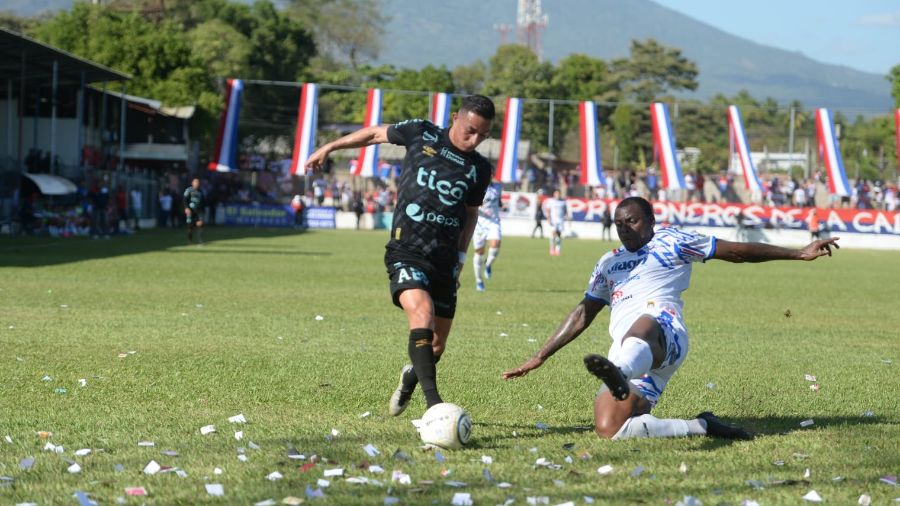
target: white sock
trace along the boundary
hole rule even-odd
[[[628,379],[634,379],[648,373],[652,367],[653,357],[649,344],[645,341],[635,337],[626,337],[623,341],[613,361]]]
[[[687,420],[679,419],[660,419],[648,414],[629,418],[612,439],[645,438],[678,437],[683,437],[695,435],[706,435],[705,421],[698,419]]]
[[[482,283],[482,276],[483,262],[484,256],[476,252],[473,257],[473,266],[475,278],[476,283]]]
[[[499,248],[490,247],[488,250],[487,260],[486,262],[486,266],[491,266],[496,259],[499,254]]]

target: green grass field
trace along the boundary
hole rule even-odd
[[[425,410],[420,393],[400,418],[387,417],[386,404],[406,357],[407,335],[403,314],[391,305],[382,260],[385,232],[325,231],[301,234],[220,228],[207,230],[205,248],[183,246],[183,232],[148,231],[134,237],[103,240],[0,239],[0,477],[0,503],[76,504],[75,491],[85,491],[100,504],[114,504],[127,487],[146,487],[148,497],[127,497],[126,504],[245,504],[293,496],[324,504],[381,504],[390,496],[405,504],[449,504],[455,492],[470,493],[476,505],[528,504],[526,497],[548,497],[550,505],[592,497],[599,504],[671,504],[691,495],[708,504],[803,504],[802,496],[814,488],[829,504],[855,504],[861,493],[871,495],[874,504],[891,503],[900,491],[879,478],[900,473],[900,313],[897,309],[900,254],[846,249],[811,264],[791,262],[739,266],[717,261],[695,267],[691,289],[685,293],[685,318],[691,331],[690,356],[667,388],[655,415],[684,418],[709,409],[760,434],[755,441],[734,443],[708,439],[605,441],[589,430],[597,381],[582,369],[583,354],[608,350],[606,310],[586,333],[526,378],[504,383],[499,375],[533,353],[580,298],[595,261],[612,243],[568,240],[561,258],[548,257],[546,240],[507,238],[486,293],[475,293],[467,265],[455,325],[438,374],[443,399],[465,406],[475,422],[473,443],[463,451],[422,451],[411,421]],[[344,478],[330,478],[323,498],[309,499],[306,492],[331,468],[344,468]],[[146,475],[141,471],[152,460],[187,472]],[[412,485],[391,484],[393,469],[410,474]],[[225,497],[207,496],[207,483],[223,484]],[[349,483],[345,477],[377,479],[382,485]],[[42,450],[47,441],[64,446],[62,455]],[[249,423],[233,426],[227,418],[242,412]],[[534,465],[540,457],[562,466],[559,470]],[[812,391],[804,374],[816,375],[820,391]],[[304,462],[287,458],[290,448],[308,457]],[[381,454],[370,458],[362,447],[375,445]],[[602,477],[596,469],[608,463],[615,471]],[[69,460],[82,466],[79,474],[68,474]],[[26,471],[19,462],[32,455],[36,462]],[[200,427],[212,424],[217,432],[201,436]],[[365,469],[369,463],[383,467],[384,475]],[[277,482],[265,478],[275,470],[285,477]],[[53,431],[49,441],[39,439],[37,431]],[[81,448],[94,449],[89,456],[75,457]],[[315,454],[319,463],[300,468]],[[393,458],[399,448],[410,460]]]

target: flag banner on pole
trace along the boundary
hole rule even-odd
[[[242,92],[244,87],[242,79],[228,79],[226,83],[225,108],[221,115],[215,150],[208,166],[209,170],[221,172],[238,171],[237,158],[237,134]]]
[[[431,122],[441,128],[446,128],[449,122],[452,98],[452,94],[437,92],[432,94]]]
[[[302,85],[297,118],[297,126],[290,170],[291,175],[301,175],[306,173],[306,164],[315,147],[318,114],[317,107],[318,85],[311,83],[306,83]]]
[[[651,115],[654,149],[658,156],[663,187],[669,189],[685,189],[685,183],[676,152],[675,143],[675,137],[671,125],[666,104],[662,103],[652,103],[651,108]]]
[[[852,192],[846,176],[838,142],[836,138],[830,111],[824,107],[816,110],[816,128],[820,153],[825,166],[828,177],[828,188],[831,195],[850,196]]]
[[[900,172],[900,108],[895,110],[896,143],[897,163],[898,172]]]
[[[598,137],[597,115],[596,104],[590,101],[584,101],[579,103],[581,157],[581,184],[591,186],[599,186],[604,184],[604,179],[600,147]]]
[[[728,117],[730,137],[732,148],[732,153],[737,152],[741,166],[746,188],[752,192],[762,194],[763,189],[751,157],[749,147],[743,126],[740,112],[737,106],[731,105],[728,109]]]
[[[508,183],[517,181],[518,155],[518,147],[521,123],[522,109],[522,102],[520,98],[507,98],[503,128],[502,132],[500,152],[496,170],[495,179],[500,182]]]
[[[353,175],[368,177],[374,177],[379,155],[378,145],[375,144],[361,148],[355,171],[354,170]],[[366,112],[363,127],[375,126],[381,124],[383,90],[376,88],[370,88],[368,92]]]

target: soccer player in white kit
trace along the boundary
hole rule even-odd
[[[545,205],[548,211],[546,214],[552,231],[550,239],[550,256],[559,256],[561,251],[562,233],[563,235],[565,220],[567,216],[567,208],[565,200],[561,198],[561,194],[559,190],[554,190],[552,198],[547,200]]]
[[[701,413],[694,419],[659,419],[650,414],[671,377],[684,361],[689,347],[688,332],[683,320],[681,293],[688,288],[693,263],[716,259],[735,263],[777,260],[814,260],[824,255],[832,256],[832,247],[838,248],[837,238],[814,241],[802,249],[790,249],[759,243],[732,242],[667,227],[654,231],[655,219],[651,204],[643,198],[631,197],[621,201],[615,211],[615,225],[623,246],[604,255],[595,266],[583,299],[536,354],[517,368],[502,373],[505,380],[520,377],[541,366],[548,358],[583,332],[605,305],[611,308],[609,331],[613,341],[607,357],[588,354],[584,360],[587,369],[604,382],[594,403],[595,431],[600,437],[618,439],[637,437],[671,437],[699,435],[737,439],[751,439],[752,435],[744,429],[727,425],[710,412]]]
[[[484,280],[482,276],[482,269],[484,273],[484,278],[490,280],[492,276],[492,266],[498,255],[501,243],[502,235],[500,218],[502,187],[501,183],[493,183],[487,189],[482,204],[479,208],[479,214],[472,240],[475,253],[473,257],[473,264],[477,291],[485,291]],[[488,244],[487,254],[485,262],[485,248]]]

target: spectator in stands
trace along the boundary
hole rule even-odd
[[[533,229],[531,234],[531,238],[534,238],[535,232],[540,231],[540,238],[543,239],[543,225],[542,223],[545,218],[543,207],[541,200],[544,191],[539,189],[537,192],[537,201],[535,213],[534,217],[535,221],[535,225]]]
[[[601,220],[603,227],[601,238],[602,239],[612,240],[611,235],[611,230],[613,221],[612,216],[609,205],[606,205],[603,212]]]
[[[808,228],[809,228],[812,240],[820,239],[820,222],[818,214],[817,208],[813,207],[809,215],[808,220]]]
[[[657,200],[657,195],[659,187],[658,177],[656,173],[656,169],[653,167],[648,167],[646,176],[645,180],[645,184],[647,188],[648,194],[648,199],[652,201]]]
[[[157,222],[159,228],[165,227],[167,228],[171,226],[170,224],[172,219],[173,205],[173,198],[170,192],[166,187],[160,190],[158,198],[159,208]]]
[[[688,202],[693,201],[696,194],[696,186],[694,177],[691,173],[687,173],[684,177],[686,195],[686,199]]]
[[[356,229],[359,230],[361,223],[361,218],[365,212],[365,204],[361,192],[354,192],[352,200],[352,209],[355,214],[357,219],[356,224]]]
[[[92,210],[92,236],[95,240],[102,235],[105,239],[109,237],[109,232],[107,218],[107,214],[109,198],[109,189],[104,184],[101,188],[97,183],[92,188],[90,195]]]
[[[140,230],[139,222],[142,216],[142,208],[143,198],[142,191],[137,187],[133,187],[130,193],[131,209],[131,215],[134,221],[134,230]]]
[[[801,185],[795,183],[795,187],[792,198],[794,206],[799,207],[806,207],[807,203],[807,196],[806,189]]]
[[[128,196],[123,185],[119,184],[115,196],[115,204],[116,206],[114,214],[114,225],[115,233],[118,234],[123,233],[121,228],[123,225],[127,227],[128,213],[127,215],[128,205]]]

